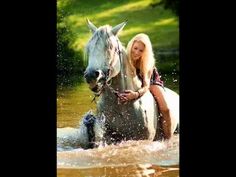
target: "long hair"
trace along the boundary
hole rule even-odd
[[[135,76],[136,74],[136,66],[135,66],[131,56],[131,50],[134,43],[138,41],[143,43],[145,47],[140,60],[140,66],[139,66],[141,74],[143,75],[147,75],[150,70],[152,70],[155,65],[155,60],[153,51],[151,42],[148,36],[149,35],[147,35],[143,33],[139,33],[130,40],[128,44],[126,50],[127,50],[128,60],[129,64],[130,62],[132,72]]]

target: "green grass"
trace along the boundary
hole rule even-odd
[[[86,23],[86,18],[90,19],[97,27],[107,24],[114,26],[126,20],[128,20],[127,24],[119,36],[120,39],[125,46],[126,46],[129,40],[136,34],[142,32],[148,34],[153,44],[153,49],[166,48],[178,48],[179,44],[179,39],[178,18],[169,10],[165,10],[161,5],[154,8],[150,7],[153,0],[99,0],[58,0],[58,9],[63,9],[64,13],[62,22],[57,25],[64,25],[70,29],[77,37],[71,43],[71,47],[75,50],[83,50],[85,45],[89,39],[91,35]]]
[[[158,5],[153,8],[151,4],[161,0],[58,0],[58,21],[57,25],[61,27],[65,27],[72,36],[70,40],[69,47],[76,51],[83,51],[86,44],[92,35],[86,23],[86,18],[90,19],[97,27],[107,24],[114,26],[124,21],[128,20],[127,24],[119,35],[119,38],[125,47],[131,38],[138,33],[145,33],[149,36],[152,43],[159,71],[162,75],[167,87],[174,88],[174,90],[178,91],[178,80],[179,62],[178,56],[165,57],[158,55],[158,50],[179,49],[179,19],[174,13],[169,10],[164,9],[163,5]]]

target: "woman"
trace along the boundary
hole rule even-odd
[[[171,121],[169,109],[165,100],[163,93],[164,92],[163,81],[162,82],[155,66],[155,61],[151,42],[149,38],[146,34],[140,33],[134,37],[130,40],[127,46],[127,50],[128,60],[131,66],[133,73],[139,77],[142,82],[142,88],[136,91],[129,90],[125,90],[125,92],[119,94],[120,101],[123,102],[129,101],[141,97],[146,91],[150,90],[154,97],[157,103],[158,108],[161,114],[160,120],[164,139],[171,139]]]

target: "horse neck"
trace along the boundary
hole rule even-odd
[[[120,56],[120,61],[121,67],[120,72],[115,79],[116,81],[115,83],[119,85],[119,90],[136,90],[141,87],[141,82],[139,81],[137,76],[133,76],[132,74],[131,67],[128,61],[126,53],[124,48],[122,48],[121,52],[123,53]]]

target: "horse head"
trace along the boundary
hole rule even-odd
[[[90,89],[96,94],[100,94],[104,86],[110,79],[114,77],[120,72],[121,68],[120,54],[122,46],[117,36],[118,34],[123,28],[126,24],[126,22],[121,23],[113,27],[106,25],[102,26],[98,28],[91,22],[87,18],[87,23],[89,28],[93,34],[86,46],[85,52],[88,61],[88,65],[85,71],[84,76],[85,79],[88,84]]]

